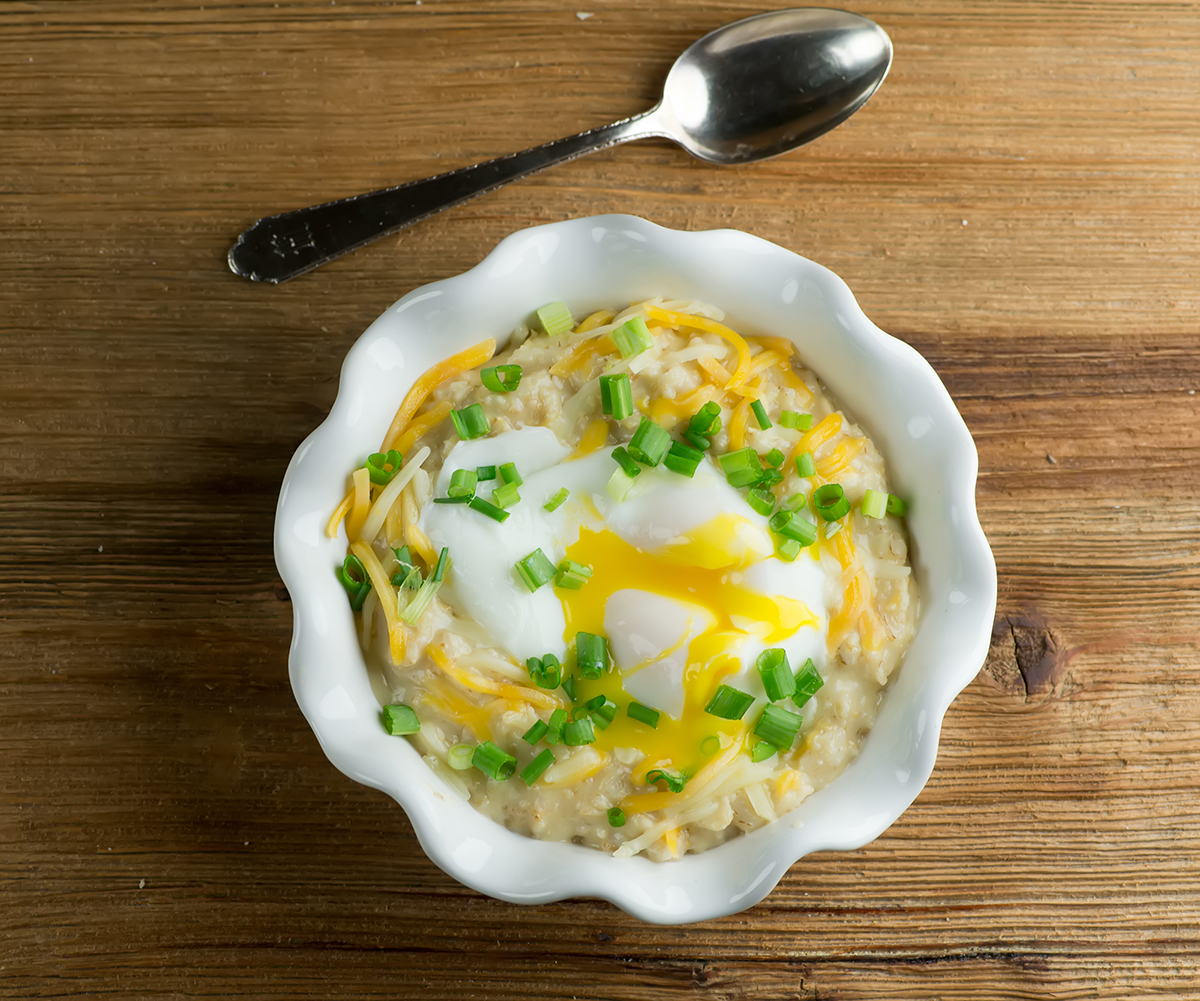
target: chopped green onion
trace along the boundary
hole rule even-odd
[[[778,557],[788,562],[794,562],[802,548],[800,542],[795,539],[775,537],[775,552]]]
[[[777,448],[773,448],[760,459],[768,466],[775,469],[780,469],[785,457],[783,452]]]
[[[400,619],[411,625],[416,625],[436,596],[443,582],[444,574],[449,562],[448,547],[443,547],[433,573],[424,583],[400,613]]]
[[[705,404],[689,419],[688,432],[710,438],[716,435],[721,430],[720,406],[714,400]]]
[[[756,664],[766,695],[771,702],[777,702],[791,696],[795,689],[795,680],[785,650],[781,648],[768,648],[758,656]]]
[[[687,773],[673,774],[660,768],[656,768],[647,772],[645,778],[647,784],[653,785],[660,781],[664,781],[671,792],[679,793],[683,789],[690,777]]]
[[[888,514],[903,517],[906,513],[908,505],[903,499],[893,494],[888,494],[886,510]]]
[[[587,701],[583,707],[591,716],[595,724],[602,730],[606,729],[614,719],[618,708],[614,702],[603,695],[598,695]]]
[[[643,352],[653,345],[653,339],[643,317],[635,316],[626,321],[622,326],[611,331],[609,335],[616,346],[622,358],[627,359]]]
[[[700,743],[700,749],[701,753],[707,756],[711,756],[717,753],[720,749],[720,739],[715,735],[708,735]]]
[[[475,747],[472,756],[472,762],[473,766],[491,778],[497,780],[505,780],[511,777],[516,767],[516,758],[501,749],[489,740],[481,743]]]
[[[671,438],[666,430],[648,418],[643,417],[628,446],[628,452],[633,458],[646,465],[653,467],[661,463],[671,445]]]
[[[663,460],[664,466],[674,472],[689,477],[693,477],[704,454],[702,450],[694,448],[677,441],[672,441],[670,447]]]
[[[527,658],[526,667],[532,681],[539,687],[552,690],[558,687],[562,682],[562,673],[561,664],[553,653],[547,653],[542,658],[534,657]]]
[[[612,807],[607,812],[608,821],[611,827],[615,828],[619,828],[624,826],[626,822],[626,818],[622,809],[618,807]]]
[[[432,499],[433,503],[438,504],[469,504],[472,498],[469,496],[448,497],[436,497]]]
[[[624,447],[618,446],[612,451],[612,458],[617,462],[621,469],[628,477],[633,478],[637,477],[641,473],[641,468]]]
[[[473,746],[466,744],[460,744],[450,747],[447,753],[447,762],[452,769],[462,771],[472,767]]]
[[[336,569],[336,576],[346,591],[351,601],[352,610],[356,611],[361,610],[362,606],[372,587],[368,573],[359,559],[352,554],[346,556],[341,567]]]
[[[407,544],[403,546],[392,550],[395,555],[397,560],[402,568],[407,571],[413,569],[416,565],[413,560],[410,548]]]
[[[548,722],[548,732],[546,736],[546,742],[551,745],[557,745],[562,743],[562,735],[563,729],[568,720],[568,714],[563,708],[557,708],[551,712]]]
[[[627,715],[631,718],[636,720],[656,730],[661,714],[660,712],[635,701],[631,701],[627,707]]]
[[[866,517],[873,518],[882,518],[886,514],[887,500],[888,495],[884,492],[867,489],[864,494],[860,506],[861,513]]]
[[[424,582],[424,578],[420,570],[413,566],[405,568],[402,563],[400,571],[393,575],[390,582],[395,586],[414,591],[418,591]],[[407,608],[407,598],[403,598],[404,604]]]
[[[520,475],[514,462],[508,462],[499,466],[498,471],[499,478],[506,483],[518,486],[523,485],[523,479]]]
[[[769,429],[772,425],[764,406],[760,400],[755,400],[751,405],[751,409],[761,430]]]
[[[451,417],[456,430],[462,440],[468,440],[486,436],[491,428],[480,404],[476,403],[460,410],[451,410]]]
[[[464,498],[468,500],[475,495],[478,478],[476,472],[464,469],[458,469],[452,473],[450,482],[447,488],[447,494],[449,498]]]
[[[751,752],[751,758],[753,762],[757,763],[769,758],[777,753],[778,748],[766,740],[761,740],[754,745]]]
[[[787,510],[792,511],[798,511],[803,510],[806,506],[806,497],[802,494],[794,494],[785,501],[781,506]]]
[[[469,506],[473,509],[500,523],[504,522],[510,515],[510,513],[498,507],[477,495],[469,500]]]
[[[442,582],[445,572],[449,566],[449,551],[448,547],[443,547],[440,551],[438,560],[435,566],[431,580],[436,583]]]
[[[536,310],[536,314],[543,328],[548,335],[553,336],[566,332],[574,327],[574,321],[572,315],[563,302],[552,302]]]
[[[483,481],[494,480],[498,474],[495,465],[489,465],[487,466],[481,466],[477,467],[476,471],[477,481]]]
[[[518,388],[522,375],[522,366],[515,364],[488,367],[481,369],[481,378],[483,385],[494,392],[508,393]]]
[[[836,483],[829,483],[817,488],[813,495],[813,506],[817,513],[827,521],[834,521],[840,519],[850,511],[850,503],[845,499],[843,487]]]
[[[549,748],[545,748],[520,772],[520,776],[527,786],[531,786],[556,760],[554,754]]]
[[[774,704],[767,704],[753,731],[756,736],[782,750],[788,750],[792,745],[803,721],[802,716],[784,709]]]
[[[570,701],[573,703],[578,701],[577,682],[575,675],[568,675],[563,678],[561,686]]]
[[[403,735],[417,733],[420,729],[420,723],[416,713],[410,706],[403,704],[391,704],[383,708],[383,720],[386,731],[392,735]]]
[[[555,579],[555,586],[569,589],[580,590],[593,573],[593,568],[578,563],[569,559],[565,559],[558,567]]]
[[[624,501],[635,484],[635,480],[622,469],[618,468],[613,473],[606,486],[607,492],[618,502]]]
[[[569,496],[569,490],[564,487],[558,490],[543,506],[544,510],[548,512],[553,512],[565,502]]]
[[[522,735],[522,739],[531,745],[538,743],[549,731],[549,726],[545,721],[538,719],[532,727]]]
[[[769,524],[771,530],[790,539],[794,539],[803,546],[811,545],[816,539],[817,528],[815,524],[797,513],[785,509],[776,512],[771,518]]]
[[[530,592],[534,592],[553,578],[556,572],[556,568],[539,547],[527,556],[516,563],[515,568]]]
[[[375,453],[369,456],[364,464],[368,471],[370,482],[380,485],[387,485],[402,466],[402,456],[399,451],[392,449],[385,453]]]
[[[722,683],[705,708],[705,712],[720,718],[734,720],[741,719],[754,701],[754,696]]]
[[[764,516],[770,516],[775,507],[775,498],[773,493],[765,487],[755,487],[748,492],[747,501],[753,510]]]
[[[603,636],[581,631],[575,635],[576,661],[583,678],[592,680],[599,679],[608,666],[608,658],[607,639]]]
[[[509,483],[505,482],[495,487],[492,493],[492,503],[503,510],[513,506],[520,501],[520,497],[517,485],[513,483]]]
[[[844,524],[840,521],[833,522],[828,522],[825,527],[823,535],[826,539],[830,539],[840,531],[842,530]]]
[[[795,690],[792,697],[794,703],[801,708],[813,695],[823,687],[824,682],[812,659],[808,658],[795,678]]]
[[[563,743],[569,746],[580,746],[595,743],[595,736],[592,716],[583,716],[565,723],[563,730]]]
[[[758,487],[769,488],[783,481],[784,475],[779,469],[767,467],[763,471],[754,485]]]
[[[685,437],[694,447],[702,452],[710,448],[712,443],[710,438],[699,434],[688,429],[684,435]]]
[[[606,415],[612,416],[616,420],[621,420],[632,415],[634,411],[632,398],[631,381],[628,373],[619,373],[614,375],[603,375],[599,377],[599,382],[601,394],[602,412]]]
[[[811,429],[813,422],[813,414],[802,414],[795,411],[783,410],[779,416],[779,424],[785,428],[793,430],[807,431]]]
[[[756,482],[763,472],[758,455],[752,447],[746,447],[739,450],[721,455],[718,460],[731,486],[738,487],[748,486]]]
[[[799,476],[804,477],[811,477],[816,475],[816,468],[812,453],[809,451],[796,458],[795,462],[796,470]]]

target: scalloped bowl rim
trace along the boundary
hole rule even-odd
[[[733,230],[674,231],[633,216],[613,215],[570,220],[515,232],[466,273],[414,289],[384,312],[348,351],[331,414],[295,452],[281,488],[275,531],[276,564],[293,600],[294,628],[288,667],[295,696],[328,758],[346,776],[392,795],[405,810],[428,857],[466,886],[510,902],[539,903],[574,897],[600,897],[651,923],[684,923],[730,914],[760,902],[794,863],[812,851],[857,849],[880,835],[916,798],[933,769],[943,715],[954,698],[975,676],[987,653],[996,600],[995,564],[974,507],[978,456],[965,424],[935,372],[913,348],[878,329],[864,314],[844,281],[820,265],[752,235]],[[639,857],[622,860],[579,845],[538,841],[509,832],[456,797],[425,764],[411,743],[384,734],[347,603],[332,571],[345,553],[345,537],[326,539],[323,524],[342,497],[345,470],[377,448],[404,391],[432,363],[491,334],[500,342],[541,303],[563,299],[577,314],[654,295],[708,300],[723,308],[736,330],[793,337],[801,355],[881,449],[897,489],[911,497],[909,523],[914,569],[922,594],[917,633],[857,757],[837,779],[781,819],[705,852],[662,864]]]

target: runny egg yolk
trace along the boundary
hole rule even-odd
[[[646,755],[634,773],[640,779],[653,767],[695,773],[718,748],[743,738],[753,720],[725,720],[703,711],[723,679],[741,670],[739,647],[751,636],[768,645],[782,641],[806,623],[817,627],[818,621],[803,603],[785,597],[757,594],[741,586],[740,568],[765,557],[754,548],[750,523],[736,515],[723,514],[652,552],[636,547],[609,530],[581,529],[578,540],[565,551],[568,558],[593,569],[593,574],[580,590],[558,589],[566,620],[565,639],[571,641],[579,630],[604,636],[605,606],[615,592],[630,589],[646,591],[708,609],[714,622],[690,639],[684,678],[684,708],[678,721],[663,713],[655,730],[619,712],[607,730],[596,729],[596,746],[603,750],[632,746]],[[615,668],[598,679],[578,682],[581,700],[604,694],[623,707],[630,699]]]

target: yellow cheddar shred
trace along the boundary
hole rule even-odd
[[[596,419],[588,427],[582,436],[576,449],[567,459],[572,460],[579,459],[598,450],[606,444],[608,435],[608,423],[602,419]]]
[[[611,323],[617,314],[613,311],[609,309],[600,309],[590,315],[582,321],[575,329],[575,333],[584,333],[592,330],[598,327]]]
[[[452,408],[450,404],[444,401],[440,401],[423,414],[414,419],[397,438],[393,447],[406,456],[420,437],[439,424],[449,415]]]
[[[484,677],[461,667],[447,654],[444,648],[437,644],[431,644],[426,648],[430,660],[461,686],[470,690],[486,694],[492,694],[511,701],[525,702],[538,708],[552,710],[561,706],[562,701],[548,693]]]
[[[351,542],[350,550],[362,563],[368,574],[385,616],[389,633],[390,649],[393,663],[400,664],[404,656],[406,645],[406,639],[403,625],[399,620],[395,590],[374,552],[368,544],[360,541]]]
[[[359,468],[352,473],[353,489],[353,501],[346,522],[348,537],[353,540],[358,538],[363,524],[369,512],[371,503],[370,492],[370,480],[369,471],[365,468]]]
[[[419,377],[402,402],[384,439],[381,450],[385,452],[396,447],[396,442],[412,420],[420,406],[434,389],[451,376],[478,366],[492,357],[496,346],[494,338],[487,339],[434,365]]]
[[[865,446],[865,439],[858,437],[847,437],[816,464],[818,472],[823,479],[828,481],[841,472],[862,452]]]
[[[716,334],[731,344],[736,350],[739,363],[726,384],[730,389],[739,386],[747,379],[751,358],[748,344],[742,336],[726,326],[708,318],[692,314],[674,312],[643,303],[643,309],[649,317],[677,327],[697,329]]]
[[[340,524],[347,515],[350,510],[354,500],[355,492],[353,488],[345,495],[345,497],[333,513],[327,524],[325,531],[326,536],[331,539],[337,536]]]
[[[697,363],[717,388],[725,388],[729,386],[732,376],[720,363],[710,356],[705,355],[697,359]]]

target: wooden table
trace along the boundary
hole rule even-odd
[[[880,0],[865,9],[895,40],[894,72],[862,113],[800,153],[749,168],[713,169],[660,142],[611,150],[507,187],[281,288],[248,284],[224,267],[232,236],[259,215],[439,172],[631,114],[651,104],[673,54],[711,27],[759,10],[759,3],[601,0],[360,0],[132,2],[4,2],[0,19],[0,996],[19,998],[665,998],[688,994],[741,999],[1192,998],[1200,991],[1200,500],[1197,332],[1200,196],[1196,107],[1200,11],[1194,3],[1044,0]],[[980,447],[979,511],[1000,565],[1000,610],[989,663],[949,711],[934,778],[900,822],[863,850],[804,858],[764,903],[738,916],[679,929],[650,927],[593,900],[521,909],[468,892],[427,861],[397,805],[334,771],[293,703],[286,672],[292,609],[272,563],[271,531],[277,488],[292,451],[328,411],[345,351],[382,308],[415,287],[468,269],[508,232],[533,224],[617,210],[683,229],[737,226],[809,256],[845,277],[874,321],[922,350],[948,385]]]

